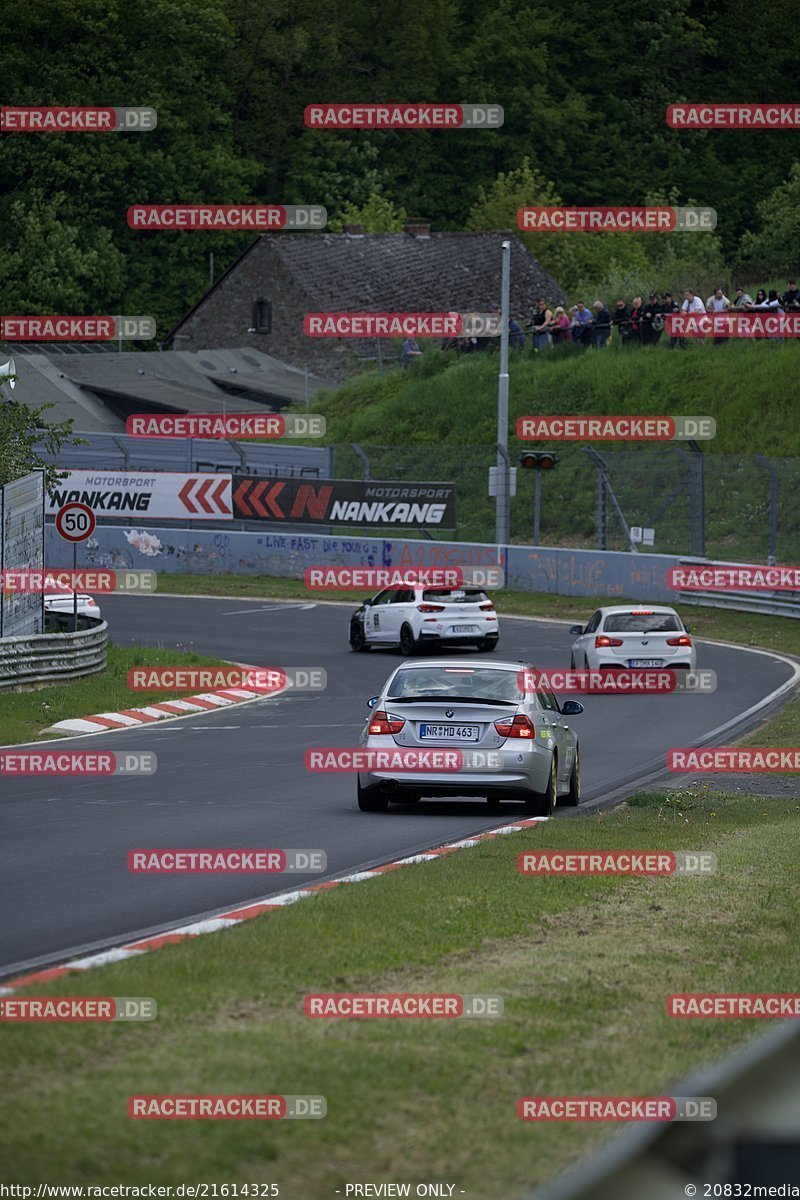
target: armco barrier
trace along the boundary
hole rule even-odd
[[[164,574],[259,574],[301,579],[306,567],[320,564],[389,567],[460,565],[465,566],[502,566],[506,571],[509,588],[563,595],[670,602],[674,595],[665,582],[666,571],[680,560],[670,556],[550,548],[369,537],[356,535],[330,536],[283,530],[269,533],[145,527],[124,528],[99,524],[92,538],[78,546],[79,566],[112,569],[151,569]],[[64,568],[71,553],[51,526],[47,526],[47,566]]]
[[[100,672],[106,668],[108,629],[106,621],[93,621],[92,626],[74,633],[47,633],[39,635],[13,637],[0,640],[0,690],[51,682],[56,683]]]

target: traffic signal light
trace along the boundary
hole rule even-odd
[[[537,471],[553,469],[559,461],[557,456],[554,452],[548,451],[524,451],[519,458],[519,462],[524,469],[537,470]]]

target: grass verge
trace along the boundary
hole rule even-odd
[[[58,721],[111,711],[117,711],[186,696],[186,691],[152,691],[132,692],[127,685],[127,671],[134,667],[208,666],[221,665],[221,660],[184,652],[141,647],[120,647],[109,644],[106,669],[96,675],[34,690],[3,695],[2,742],[9,745],[45,737],[64,736],[45,732],[48,727]]]
[[[55,994],[153,996],[159,1004],[159,1019],[149,1024],[2,1026],[4,1081],[0,1138],[10,1180],[80,1183],[276,1182],[282,1195],[318,1200],[356,1180],[446,1181],[482,1200],[536,1185],[613,1135],[619,1127],[575,1124],[527,1125],[516,1118],[516,1099],[531,1094],[664,1094],[697,1065],[728,1053],[766,1026],[741,1020],[670,1020],[664,1012],[667,994],[687,991],[790,992],[796,984],[796,863],[800,849],[800,804],[794,800],[650,794],[580,821],[559,821],[311,899],[233,929],[64,980],[46,989]],[[516,855],[531,846],[576,849],[696,849],[717,854],[718,873],[706,878],[528,878],[517,875]],[[492,993],[504,997],[505,1015],[494,1021],[311,1021],[303,1015],[303,996],[311,991]],[[323,1121],[133,1121],[125,1113],[130,1093],[235,1093],[323,1093],[329,1112]]]

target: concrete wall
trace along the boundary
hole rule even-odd
[[[630,599],[669,603],[675,597],[664,581],[666,570],[681,560],[670,556],[535,547],[499,547],[495,545],[353,536],[328,536],[284,531],[259,533],[155,528],[123,528],[99,524],[92,538],[78,546],[78,566],[147,568],[168,574],[263,574],[300,579],[306,566],[329,564],[369,566],[503,566],[509,588],[563,595]],[[52,567],[71,567],[71,550],[48,524],[45,561]]]

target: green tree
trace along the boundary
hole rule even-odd
[[[341,232],[345,224],[362,224],[366,233],[402,232],[408,216],[404,209],[396,207],[388,198],[376,193],[363,205],[345,204],[334,218],[329,220],[328,227],[332,232]]]
[[[741,258],[782,271],[796,271],[800,266],[800,161],[794,163],[789,172],[788,178],[778,185],[758,206],[759,229],[743,237],[741,248]]]
[[[45,486],[49,492],[66,475],[55,466],[45,461],[40,454],[36,444],[42,442],[47,455],[57,456],[64,446],[82,444],[83,440],[72,436],[72,420],[56,423],[49,423],[44,420],[42,414],[54,405],[48,404],[35,408],[3,398],[0,394],[0,486],[11,482],[37,469],[45,469]],[[0,376],[0,388],[14,376]]]

